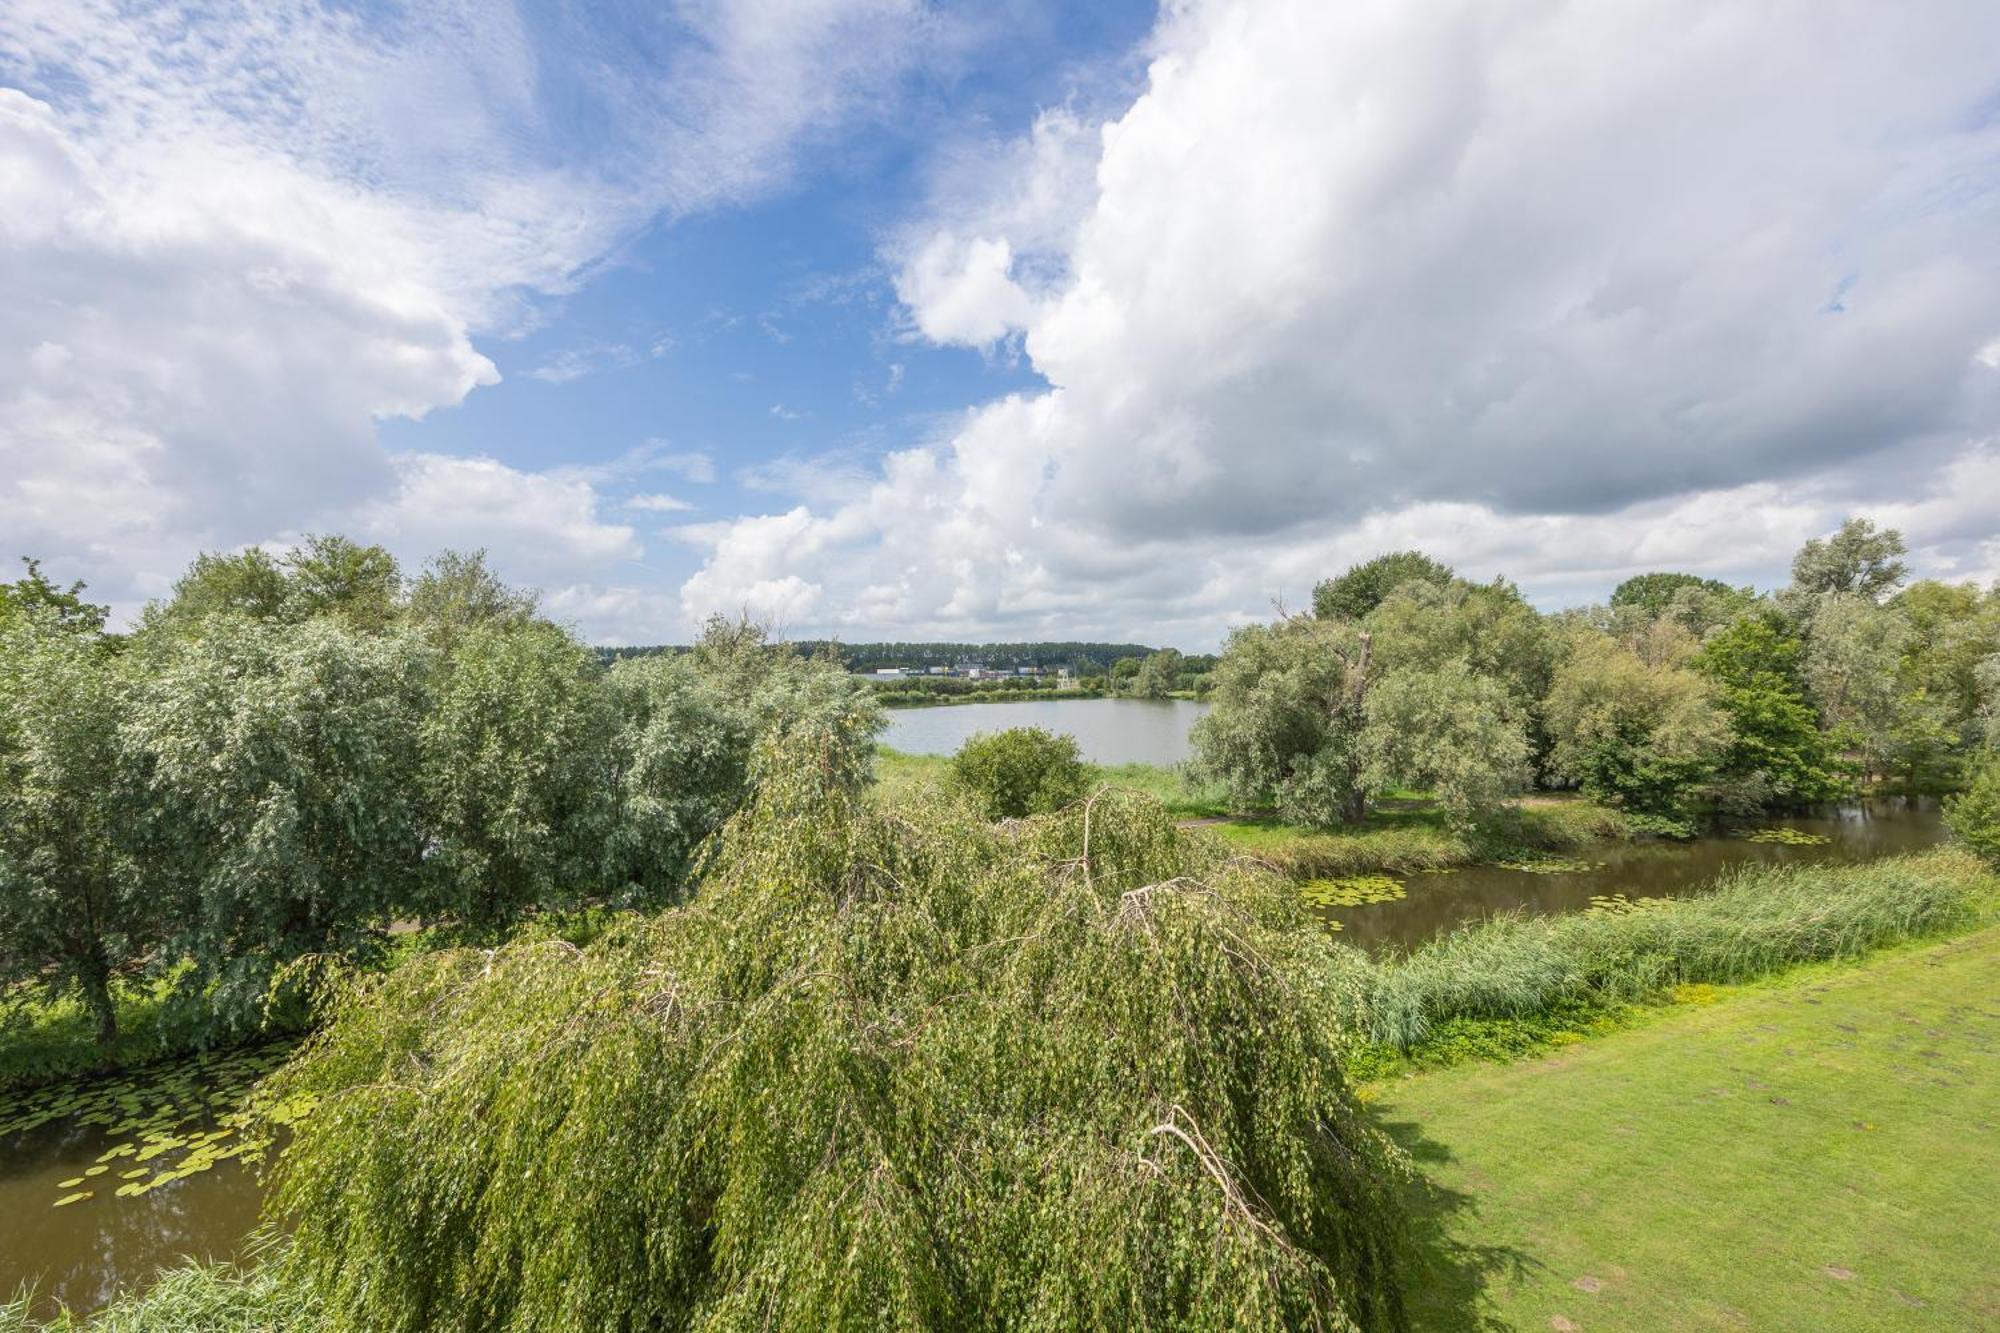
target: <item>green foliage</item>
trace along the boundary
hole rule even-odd
[[[148,643],[138,656],[144,670],[122,738],[150,769],[150,798],[130,814],[149,841],[149,891],[170,909],[169,956],[192,958],[191,989],[214,986],[217,1011],[239,1023],[252,1021],[276,968],[307,953],[356,951],[394,910],[417,901],[425,839],[421,799],[421,737],[434,661],[430,650],[407,632],[368,634],[323,617],[296,625],[218,617],[193,634]]]
[[[123,1296],[98,1313],[86,1316],[64,1311],[48,1321],[36,1320],[28,1294],[0,1306],[0,1333],[169,1333],[315,1333],[326,1326],[310,1294],[284,1281],[282,1264],[273,1262],[239,1268],[226,1264],[206,1265],[190,1264],[165,1271],[144,1293]]]
[[[601,686],[593,654],[546,622],[489,618],[460,630],[448,669],[440,673],[421,723],[421,789],[428,850],[423,862],[425,913],[491,929],[506,926],[531,908],[559,906],[598,888],[605,876],[605,851],[615,812],[611,767],[615,719]]]
[[[13,583],[0,582],[0,623],[37,613],[65,628],[89,634],[102,632],[108,615],[108,607],[83,601],[81,595],[86,585],[79,579],[65,588],[53,583],[43,574],[39,560],[22,557],[27,573]]]
[[[113,988],[115,976],[151,949],[157,907],[140,873],[131,821],[135,785],[118,741],[130,693],[123,665],[74,615],[56,606],[36,602],[0,619],[0,1001],[25,998],[14,983],[37,982],[53,995],[75,994],[91,1012],[99,1048],[110,1048],[118,1037]]]
[[[1578,784],[1587,795],[1639,814],[1680,821],[1687,819],[1708,791],[1725,755],[1729,729],[1708,680],[1692,671],[1670,665],[1651,665],[1603,633],[1587,631],[1569,636],[1545,705],[1544,720],[1551,740],[1550,767],[1555,776]]]
[[[287,611],[296,618],[332,615],[361,630],[380,630],[394,617],[402,580],[395,559],[381,546],[359,544],[339,535],[314,535],[288,553],[284,562],[288,578]]]
[[[1368,756],[1364,779],[1377,791],[1401,785],[1434,791],[1447,813],[1467,825],[1492,814],[1504,799],[1525,788],[1529,777],[1529,744],[1515,713],[1517,700],[1497,679],[1476,674],[1462,659],[1451,659],[1431,671],[1407,669],[1389,674],[1369,691],[1366,703]]]
[[[1185,668],[1185,658],[1176,648],[1165,648],[1147,656],[1133,680],[1132,692],[1138,698],[1163,699],[1181,687],[1181,677]]]
[[[1680,572],[1654,572],[1631,577],[1620,583],[1610,595],[1609,603],[1612,608],[1634,607],[1655,618],[1667,615],[1674,605],[1679,594],[1688,589],[1700,590],[1717,597],[1730,597],[1738,591],[1722,581]]]
[[[868,769],[883,717],[867,687],[826,659],[771,648],[756,627],[712,620],[700,643],[690,653],[627,658],[613,666],[607,684],[619,721],[615,766],[617,817],[609,846],[612,862],[611,884],[625,901],[658,906],[685,895],[702,849],[740,805],[760,775],[756,759],[758,740],[778,730],[807,725],[827,739],[826,763],[857,781]]]
[[[1907,549],[1900,533],[1892,528],[1878,531],[1868,519],[1850,517],[1830,538],[1808,540],[1795,557],[1792,568],[1792,591],[1807,598],[1841,592],[1876,601],[1894,589],[1906,577],[1906,567],[1900,559]]]
[[[538,599],[533,593],[508,587],[487,567],[484,550],[465,554],[447,550],[434,557],[408,586],[402,617],[437,645],[449,650],[459,638],[477,627],[495,624],[522,625],[534,619]]]
[[[1961,853],[1937,852],[1858,865],[1746,867],[1722,879],[1712,892],[1692,898],[1643,900],[1627,911],[1496,919],[1426,943],[1406,958],[1383,963],[1349,960],[1364,975],[1354,1024],[1372,1040],[1406,1050],[1424,1042],[1439,1025],[1454,1019],[1504,1019],[1545,1013],[1567,1006],[1614,1006],[1654,996],[1677,984],[1737,982],[1801,962],[1852,957],[1887,944],[1947,930],[1970,922],[2000,887],[1982,863]]]
[[[1315,586],[1313,593],[1313,614],[1322,619],[1358,620],[1367,616],[1393,591],[1414,581],[1443,587],[1449,585],[1455,576],[1449,567],[1417,550],[1384,554],[1350,568],[1339,577],[1323,581]]]
[[[254,546],[234,555],[202,552],[175,585],[168,601],[147,607],[143,623],[160,633],[216,616],[231,616],[270,621],[285,616],[292,589],[284,569],[267,552]]]
[[[1227,784],[1239,808],[1273,807],[1288,821],[1315,827],[1358,821],[1365,812],[1366,638],[1342,622],[1290,620],[1270,626],[1248,626],[1233,632],[1213,675],[1212,710],[1197,722],[1191,734],[1200,772]]]
[[[1639,831],[1632,816],[1583,801],[1563,801],[1509,809],[1477,828],[1452,825],[1437,808],[1373,812],[1366,825],[1325,831],[1304,829],[1268,821],[1233,822],[1216,826],[1210,832],[1234,850],[1253,857],[1293,879],[1340,878],[1369,873],[1406,874],[1440,870],[1546,852],[1570,851],[1599,842],[1626,839]]]
[[[1732,737],[1724,761],[1725,774],[1760,785],[1777,804],[1795,805],[1834,799],[1851,791],[1851,784],[1803,691],[1801,676],[1801,643],[1786,632],[1778,617],[1766,614],[1747,616],[1709,638],[1693,661],[1695,668],[1717,684],[1719,701],[1730,722]]]
[[[1995,865],[2000,865],[2000,752],[1988,752],[1972,771],[1969,782],[1963,792],[1944,801],[1944,816],[1946,824],[1954,836],[1974,852]]]
[[[1051,812],[1082,798],[1088,777],[1074,737],[1027,726],[968,738],[951,760],[951,784],[989,819],[1015,818]]]
[[[1504,580],[1481,586],[1454,579],[1450,583],[1407,582],[1386,595],[1365,622],[1373,635],[1376,665],[1386,673],[1415,668],[1435,672],[1457,661],[1473,674],[1499,682],[1513,700],[1512,711],[1525,714],[1546,692],[1552,663],[1552,645],[1542,617]]]
[[[1399,1327],[1400,1160],[1353,1102],[1336,1059],[1332,947],[1273,878],[1208,856],[1144,798],[1108,794],[1029,824],[992,825],[950,808],[872,812],[807,736],[771,753],[753,804],[730,826],[716,870],[696,902],[581,950],[547,944],[427,956],[348,995],[282,1078],[282,1089],[323,1098],[278,1167],[275,1204],[296,1239],[285,1269],[339,1329],[761,1328]]]

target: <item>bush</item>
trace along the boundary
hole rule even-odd
[[[338,999],[327,1024],[278,1077],[278,1094],[321,1098],[277,1168],[275,1207],[294,1238],[286,1269],[339,1329],[760,1328],[1398,1328],[1403,1160],[1352,1098],[1337,1059],[1334,948],[1276,878],[1212,854],[1146,797],[1110,791],[1050,816],[995,826],[951,805],[881,811],[824,773],[815,746],[779,751],[751,804],[727,829],[714,873],[691,905],[631,925],[581,950],[553,942],[427,955]]]
[[[1052,812],[1081,798],[1087,784],[1087,774],[1074,738],[1031,726],[972,736],[951,759],[951,782],[989,819],[1016,818]]]
[[[1994,753],[1972,770],[1966,790],[1944,802],[1944,820],[1952,834],[1974,852],[1993,863],[2000,864],[2000,753]]]

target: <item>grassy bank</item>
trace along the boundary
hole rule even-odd
[[[1990,1129],[2000,1044],[2000,927],[1947,942],[1892,952],[1857,966],[1809,968],[1729,994],[1725,1003],[1680,1006],[1641,1029],[1573,1047],[1550,1059],[1449,1069],[1376,1087],[1377,1112],[1430,1179],[1415,1195],[1421,1245],[1410,1294],[1416,1328],[1671,1329],[1957,1329],[1992,1326],[2000,1314],[1991,1261],[1991,1193],[2000,1175],[2000,1144]]]
[[[129,1333],[311,1333],[327,1326],[312,1303],[297,1287],[284,1282],[280,1266],[240,1269],[226,1264],[190,1265],[164,1272],[145,1292],[125,1295],[92,1317],[64,1313],[47,1322],[36,1321],[31,1312],[32,1301],[24,1296],[0,1306],[0,1333]]]
[[[23,988],[8,999],[4,1016],[0,1016],[0,1092],[35,1086],[83,1075],[134,1067],[193,1050],[199,1037],[192,1015],[176,1014],[169,1003],[169,984],[159,980],[135,980],[114,985],[113,995],[119,1028],[117,1039],[107,1048],[97,1045],[94,1019],[75,997],[50,1001],[39,988]]]
[[[1643,900],[1564,916],[1503,918],[1474,925],[1424,944],[1406,958],[1377,961],[1349,952],[1345,982],[1354,995],[1355,1072],[1362,1077],[1476,1057],[1519,1054],[1628,1024],[1633,1006],[1668,999],[1679,989],[1742,982],[1812,962],[1856,958],[1887,946],[1968,929],[1991,920],[2000,908],[2000,880],[1986,864],[1958,849],[1941,850],[1858,865],[1743,867],[1709,893],[1691,898]]]

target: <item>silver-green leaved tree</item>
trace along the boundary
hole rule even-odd
[[[80,998],[92,1017],[100,1044],[108,1045],[118,1035],[112,988],[118,973],[149,952],[155,914],[134,854],[134,788],[119,747],[119,727],[129,694],[122,665],[92,625],[71,624],[53,609],[32,608],[0,618],[0,987],[13,994],[14,983],[32,980]]]
[[[156,836],[147,867],[173,923],[167,955],[192,959],[191,986],[216,985],[210,999],[219,1015],[252,1018],[276,969],[306,953],[351,952],[416,899],[425,843],[420,794],[420,737],[434,663],[433,652],[408,631],[368,632],[327,616],[290,624],[219,615],[185,635],[163,636],[141,646],[134,702],[122,733],[124,745],[149,767],[148,816]]]
[[[342,992],[277,1091],[320,1098],[279,1167],[274,1205],[293,1237],[287,1278],[311,1291],[333,1328],[355,1330],[1396,1328],[1402,1161],[1354,1102],[1336,1055],[1353,996],[1325,932],[1305,928],[1295,894],[1260,870],[1224,860],[1142,796],[1105,793],[1052,815],[997,827],[956,808],[880,811],[862,799],[844,738],[810,727],[760,751],[757,786],[696,900],[582,949],[553,941],[430,955]]]

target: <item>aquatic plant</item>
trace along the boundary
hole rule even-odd
[[[753,804],[728,828],[715,872],[695,902],[580,949],[554,941],[429,955],[351,989],[277,1082],[281,1094],[317,1093],[322,1101],[276,1168],[276,1212],[296,1236],[288,1267],[343,1329],[988,1327],[1397,1328],[1401,1159],[1352,1100],[1337,1058],[1335,948],[1281,880],[1184,834],[1145,797],[1108,791],[1052,815],[997,827],[954,807],[882,812],[827,772],[810,738],[778,754]]]
[[[1582,873],[1601,868],[1603,863],[1546,854],[1534,854],[1495,862],[1496,867],[1525,873],[1544,874]]]
[[[208,1053],[112,1078],[80,1081],[0,1097],[0,1140],[59,1120],[100,1130],[114,1140],[80,1176],[57,1183],[53,1207],[86,1202],[104,1190],[107,1198],[133,1198],[232,1160],[262,1161],[276,1136],[311,1112],[311,1100],[300,1096],[282,1099],[263,1091],[258,1082],[282,1061],[286,1047],[276,1046]]]
[[[1779,825],[1775,825],[1740,831],[1737,836],[1743,840],[1755,843],[1795,846],[1813,846],[1830,844],[1830,836]]]
[[[1299,884],[1299,892],[1302,900],[1316,907],[1353,907],[1401,900],[1407,895],[1402,881],[1386,875],[1359,875],[1337,878],[1312,879]]]

